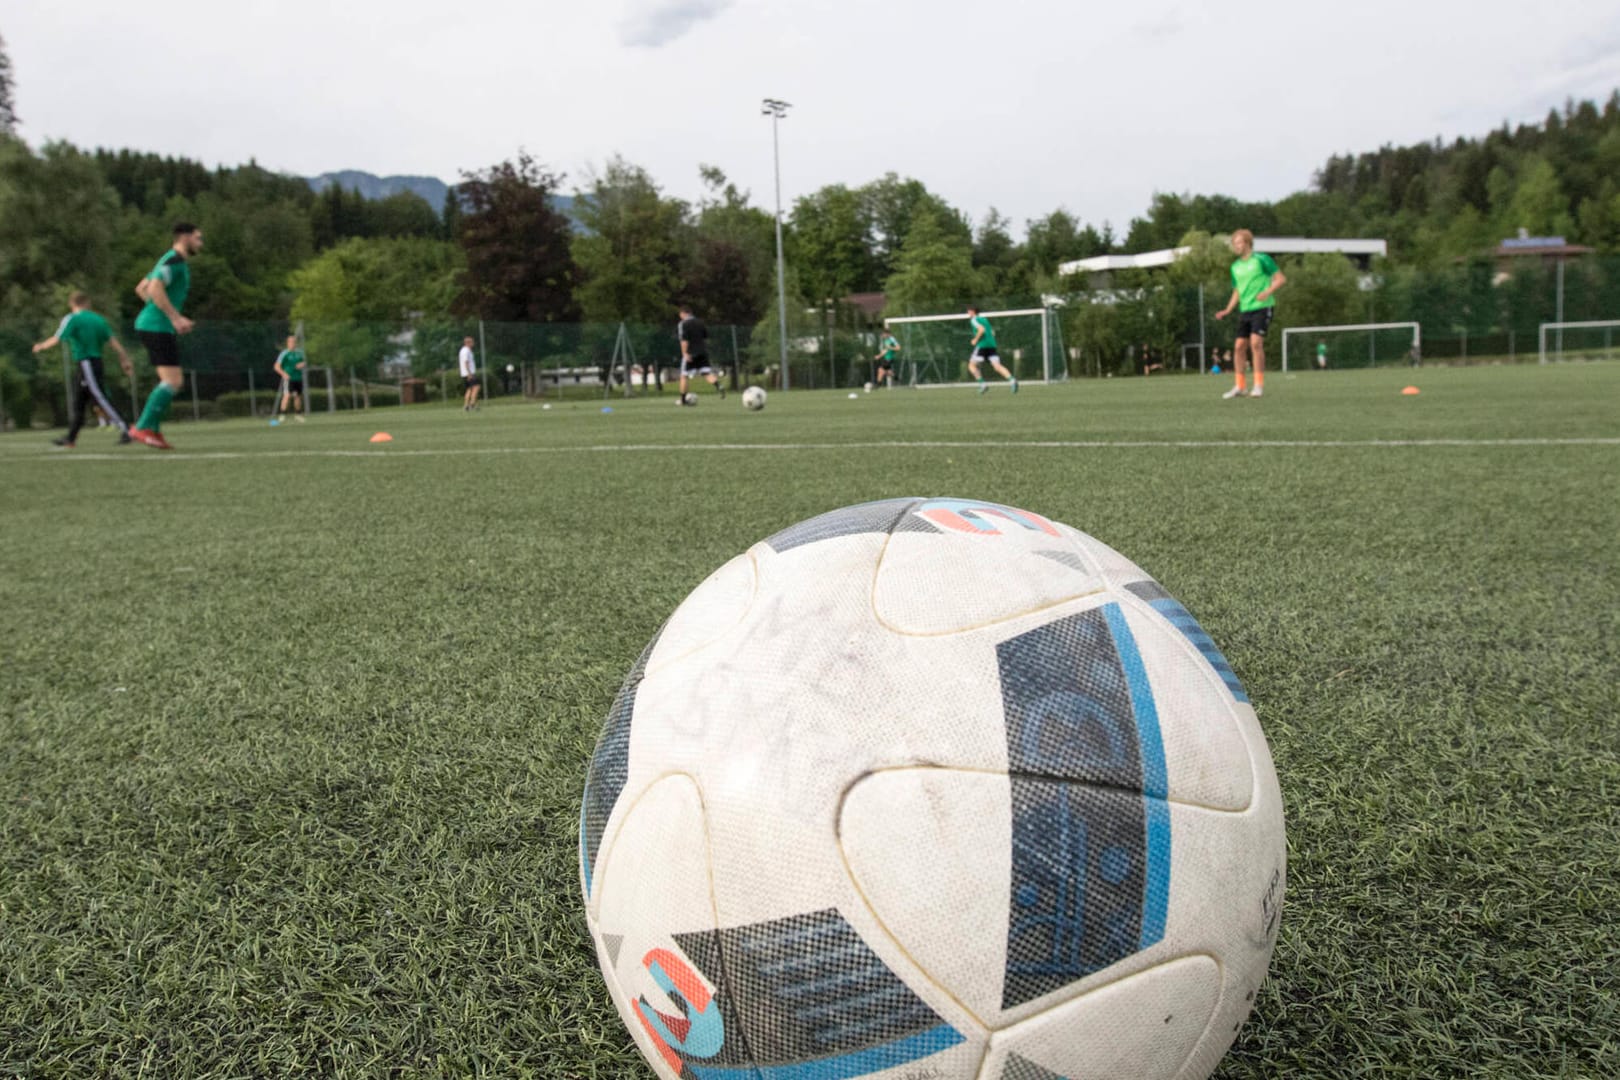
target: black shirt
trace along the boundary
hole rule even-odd
[[[695,316],[689,316],[678,323],[678,339],[688,344],[688,353],[694,357],[707,357],[707,329],[702,320]]]

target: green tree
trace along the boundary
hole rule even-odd
[[[1534,157],[1522,167],[1506,210],[1505,224],[1510,228],[1523,228],[1538,236],[1566,235],[1573,231],[1569,202],[1554,166],[1544,158]]]
[[[927,215],[946,233],[971,244],[972,226],[969,220],[918,180],[900,177],[892,172],[859,188],[876,260],[876,280],[886,280],[898,267],[899,255],[918,216]]]
[[[859,193],[841,184],[834,184],[796,200],[792,211],[789,253],[802,286],[811,297],[839,299],[853,292],[873,291],[879,287],[878,263],[874,255],[873,228],[867,205]]]
[[[63,142],[48,143],[37,156],[19,140],[0,135],[0,303],[11,315],[39,319],[59,315],[68,290],[82,287],[110,309],[123,283],[113,256],[115,235],[122,218],[116,194],[106,183],[94,159]]]
[[[457,277],[464,266],[459,248],[447,242],[420,238],[350,238],[309,261],[290,276],[294,296],[290,317],[304,323],[309,350],[320,362],[369,372],[399,348],[401,339],[409,339],[412,329],[444,322],[458,293]]]
[[[14,79],[11,62],[5,44],[3,36],[0,36],[0,135],[14,135],[19,121],[14,109]]]
[[[645,323],[673,323],[685,253],[681,247],[686,208],[682,202],[664,198],[647,171],[615,155],[600,173],[590,176],[590,187],[576,195],[575,209],[584,228],[573,240],[573,255],[583,279],[575,294],[585,320],[601,322],[633,321]]]
[[[375,237],[407,237],[440,238],[442,230],[440,220],[431,205],[418,194],[408,191],[401,191],[367,204],[367,235]]]
[[[979,283],[973,268],[971,243],[939,212],[918,213],[912,222],[908,236],[896,259],[897,268],[885,284],[889,310],[909,314],[931,313],[972,301]]]
[[[775,290],[774,222],[770,214],[750,204],[748,193],[739,191],[718,168],[706,165],[699,168],[705,191],[698,205],[687,243],[691,249],[680,293],[712,322],[750,325],[756,322],[769,304]]]
[[[563,178],[542,168],[524,151],[513,161],[506,161],[477,173],[465,173],[458,187],[463,209],[456,236],[465,260],[453,313],[499,321],[572,322],[580,313],[573,296],[579,272],[570,250],[572,229],[566,216],[555,209],[552,198]]]

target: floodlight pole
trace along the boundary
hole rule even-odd
[[[763,99],[762,114],[772,117],[773,137],[773,151],[775,170],[775,196],[776,202],[775,229],[779,315],[779,341],[781,370],[782,374],[781,388],[786,391],[790,386],[790,378],[786,335],[785,266],[782,229],[779,136],[779,120],[786,116],[790,103],[774,99]]]

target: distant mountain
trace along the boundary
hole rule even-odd
[[[437,213],[441,210],[448,186],[438,178],[423,176],[397,176],[379,177],[371,173],[357,170],[340,170],[305,179],[316,193],[334,185],[346,190],[357,189],[365,199],[378,200],[405,191],[413,192],[424,199]]]
[[[381,177],[359,170],[342,170],[304,179],[312,189],[319,192],[334,184],[346,191],[357,189],[363,197],[369,200],[379,200],[404,191],[412,192],[422,197],[437,213],[441,213],[448,185],[435,177],[419,176],[395,176]],[[556,193],[551,199],[557,210],[573,219],[573,197]]]

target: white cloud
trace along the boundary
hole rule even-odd
[[[629,0],[623,17],[618,26],[621,43],[627,46],[657,48],[679,39],[698,24],[716,17],[730,7],[734,0]]]

